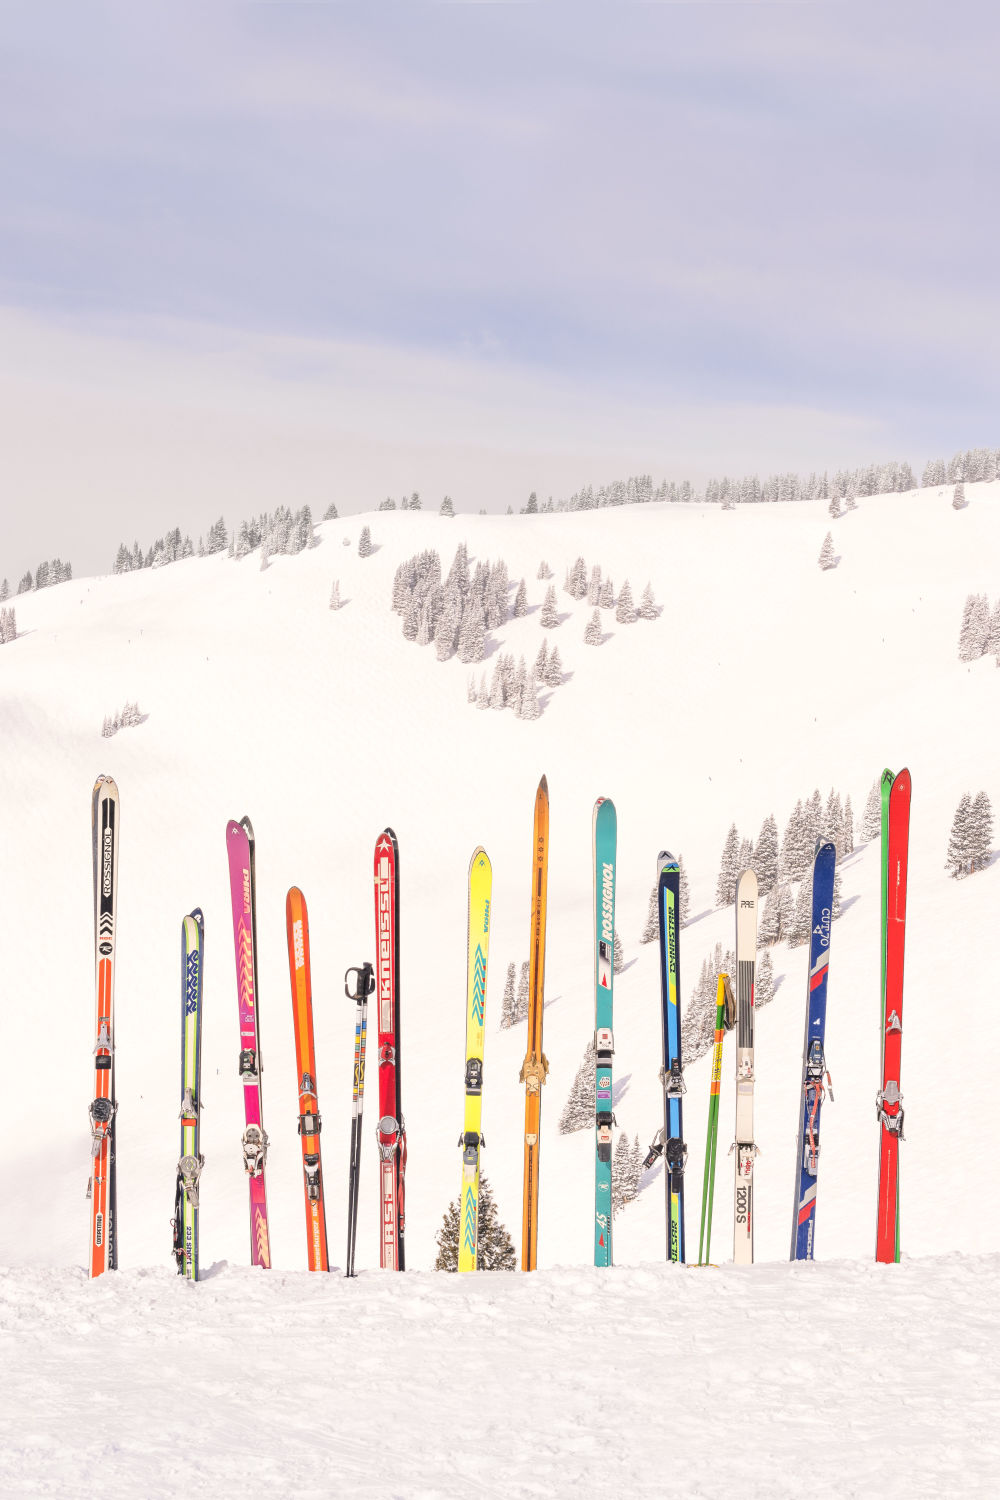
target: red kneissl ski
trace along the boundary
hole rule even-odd
[[[376,841],[374,856],[374,882],[376,947],[379,1103],[377,1130],[380,1182],[380,1263],[383,1269],[403,1270],[405,1266],[404,1248],[406,1139],[401,1104],[399,972],[399,856],[397,839],[392,829],[387,827]]]

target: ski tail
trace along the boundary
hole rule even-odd
[[[612,1128],[616,1123],[613,1111],[613,1008],[615,888],[617,833],[616,809],[611,799],[601,798],[594,805],[593,821],[595,1038],[595,1205],[594,1262],[597,1267],[613,1265],[612,1228]]]
[[[814,1256],[821,1113],[829,1077],[825,1055],[825,1039],[830,950],[837,850],[833,842],[817,840],[812,867],[811,928],[807,982],[802,1075],[795,1169],[795,1183],[790,1256],[791,1260],[812,1260]]]
[[[482,1104],[485,1004],[487,983],[492,891],[492,868],[487,852],[480,845],[473,853],[469,866],[468,890],[466,1041],[464,1130],[459,1142],[462,1152],[458,1270],[462,1272],[476,1271],[478,1263],[480,1153],[484,1143],[482,1133]]]
[[[533,826],[532,883],[530,930],[528,1039],[525,1057],[519,1077],[525,1084],[525,1111],[521,1265],[525,1271],[536,1269],[539,1210],[541,1089],[545,1082],[549,1065],[542,1049],[544,997],[545,952],[547,923],[547,881],[549,818],[549,801],[547,779],[543,774],[536,792]]]
[[[304,894],[294,886],[286,895],[286,932],[293,1014],[299,1101],[298,1131],[301,1142],[308,1264],[310,1271],[329,1271],[321,1147],[322,1120],[319,1109],[314,1035],[308,912]]]

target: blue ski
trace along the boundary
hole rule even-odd
[[[812,884],[812,917],[803,1064],[803,1087],[800,1103],[794,1206],[790,1260],[813,1260],[820,1133],[821,1107],[830,1078],[825,1059],[825,1035],[830,942],[836,855],[834,843],[817,841],[814,857]]]
[[[612,1126],[615,1122],[613,1112],[613,1053],[614,910],[617,831],[616,809],[609,799],[601,798],[595,803],[593,815],[593,847],[595,938],[594,949],[596,1088],[595,1229],[594,1262],[598,1267],[612,1265]]]

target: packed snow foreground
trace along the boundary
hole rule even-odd
[[[1000,1199],[981,1190],[981,1159],[948,1144],[978,1064],[974,1022],[998,893],[991,849],[958,850],[960,810],[997,793],[990,760],[998,685],[992,659],[956,649],[965,601],[994,591],[1000,508],[972,485],[963,510],[936,494],[870,497],[835,522],[837,567],[817,568],[826,506],[647,506],[566,516],[374,515],[363,551],[356,518],[319,527],[320,545],[268,564],[218,555],[105,579],[74,579],[18,598],[16,631],[0,652],[6,854],[0,878],[10,940],[5,955],[16,1150],[9,1152],[0,1243],[5,1440],[0,1452],[0,1494],[268,1493],[356,1495],[741,1494],[991,1493],[995,1490]],[[796,1188],[808,945],[790,941],[805,884],[798,874],[774,903],[763,953],[771,997],[755,1017],[755,1266],[732,1267],[734,1043],[724,1050],[712,1268],[666,1267],[663,1166],[648,1171],[614,1223],[614,1267],[593,1268],[594,1129],[559,1128],[594,1031],[591,818],[598,797],[614,799],[618,826],[613,1106],[616,1163],[663,1121],[657,944],[640,941],[661,849],[683,852],[690,903],[678,937],[685,1004],[735,942],[732,895],[715,904],[720,850],[742,854],[737,832],[788,825],[795,805],[861,808],[885,765],[912,771],[901,1177],[902,1263],[875,1266],[880,927],[880,857],[868,833],[837,859],[841,915],[832,922],[826,1050],[837,1101],[826,1107],[813,1265],[786,1262]],[[533,796],[544,771],[551,801],[537,1273],[435,1275],[436,1235],[461,1181],[469,855],[482,844],[492,864],[491,946],[483,1041],[482,1155],[501,1222],[520,1234],[526,1030],[500,993],[528,956]],[[344,1279],[354,1005],[344,994],[344,970],[373,958],[372,844],[388,823],[399,836],[401,1043],[406,1055],[407,1271],[379,1272],[379,1178],[373,1118],[364,1123],[358,1169],[356,1281]],[[119,1271],[89,1282],[83,1272],[94,990],[90,791],[102,771],[121,788],[116,1030]],[[270,1270],[250,1269],[226,822],[252,816],[258,885],[260,1055],[269,1133]],[[186,1286],[173,1274],[171,1225],[179,1134],[181,919],[204,912],[201,1283]],[[286,894],[294,885],[308,898],[331,1276],[307,1273],[300,1102],[285,939]],[[688,1243],[697,1220],[709,1103],[709,1052],[687,1059]],[[406,562],[435,550],[457,572],[450,604],[444,583],[394,598]],[[614,615],[601,598],[629,578],[662,608]],[[18,1061],[36,1034],[45,1044],[30,1067]],[[571,583],[546,602],[551,575]]]

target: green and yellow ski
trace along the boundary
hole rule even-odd
[[[463,1152],[458,1270],[476,1271],[478,1251],[480,1151],[485,1142],[481,1133],[484,1035],[484,1008],[486,994],[492,884],[491,864],[485,850],[478,846],[470,861],[468,892],[467,1036],[466,1041],[464,1131],[459,1142]]]

